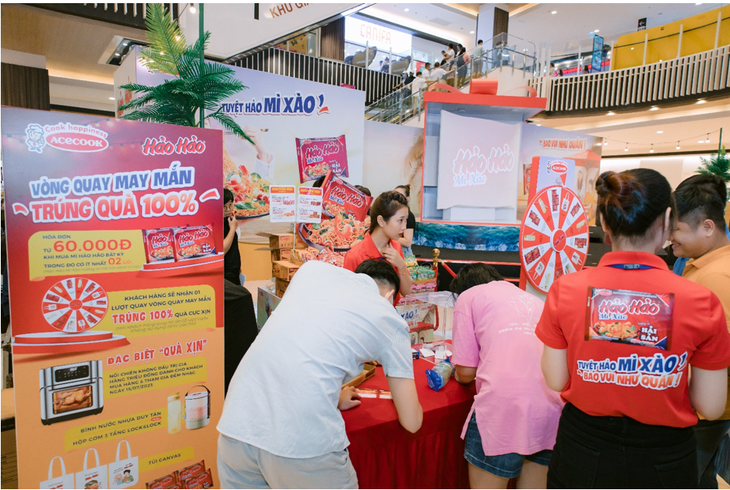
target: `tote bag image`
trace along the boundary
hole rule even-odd
[[[116,460],[108,465],[109,475],[109,488],[116,489],[126,488],[135,484],[139,479],[139,465],[137,456],[132,457],[130,446],[127,440],[123,440],[118,443],[116,454]],[[120,460],[120,451],[122,444],[126,444],[127,455],[126,459]]]
[[[76,488],[85,490],[94,489],[108,489],[107,478],[107,465],[100,465],[98,453],[95,448],[91,448],[86,451],[84,458],[83,470],[76,473]],[[88,454],[93,451],[96,461],[96,466],[92,468],[88,468]]]
[[[56,456],[51,461],[49,465],[48,480],[39,483],[39,488],[44,489],[71,489],[75,488],[74,483],[74,473],[66,474],[66,471],[64,461],[60,456]],[[61,476],[53,478],[53,464],[55,460],[59,460],[61,468]]]

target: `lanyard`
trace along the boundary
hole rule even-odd
[[[642,270],[653,269],[654,267],[642,264],[610,264],[609,267],[626,270]]]

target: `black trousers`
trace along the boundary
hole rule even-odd
[[[547,488],[697,488],[696,442],[692,428],[679,428],[647,425],[627,417],[599,417],[587,415],[568,402],[562,412],[555,446],[548,473]],[[647,407],[647,410],[662,410],[662,407]]]

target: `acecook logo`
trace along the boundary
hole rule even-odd
[[[30,152],[43,153],[43,148],[47,145],[63,151],[78,152],[97,152],[105,150],[109,146],[107,133],[91,126],[60,122],[56,124],[50,125],[29,124],[26,130],[27,137],[26,142]]]

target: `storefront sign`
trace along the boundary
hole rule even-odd
[[[177,471],[201,459],[214,468],[212,478],[217,482],[215,467],[217,433],[214,429],[223,405],[223,255],[221,181],[222,135],[219,131],[116,120],[90,116],[3,108],[3,161],[6,183],[9,285],[13,338],[19,487],[138,488],[163,477],[184,485]],[[207,391],[206,422],[182,430],[172,399],[181,400],[199,384]],[[57,458],[63,477],[52,469]]]
[[[385,27],[358,19],[351,16],[345,17],[345,41],[363,46],[367,45],[372,46],[376,46],[380,51],[387,52],[391,49],[393,53],[406,54],[410,54],[412,42],[412,36],[403,32]]]

